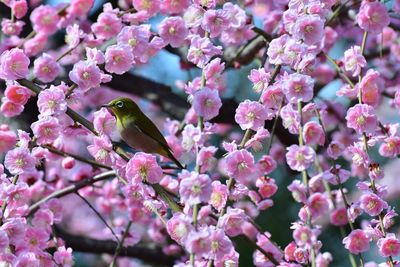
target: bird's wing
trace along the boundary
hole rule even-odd
[[[146,120],[136,120],[134,123],[137,128],[146,135],[159,143],[166,151],[170,151],[169,145],[168,144],[166,140],[157,127],[151,120],[146,117]]]

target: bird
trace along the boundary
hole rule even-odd
[[[168,158],[174,162],[180,169],[184,169],[184,167],[175,157],[165,138],[155,124],[149,119],[135,102],[131,99],[127,97],[119,97],[112,100],[109,103],[101,106],[110,109],[116,118],[118,131],[123,141],[132,148],[143,152],[152,154],[155,153]]]

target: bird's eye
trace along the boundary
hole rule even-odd
[[[122,101],[118,101],[115,105],[116,107],[121,108],[125,105],[124,104]]]

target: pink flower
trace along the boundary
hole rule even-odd
[[[228,254],[229,254],[230,251],[234,249],[231,240],[227,237],[222,229],[214,228],[211,231],[210,237],[211,249],[210,254],[206,257],[208,258],[215,259],[219,259]]]
[[[29,89],[23,86],[21,86],[17,84],[8,84],[4,93],[5,97],[10,101],[16,104],[22,105],[26,104],[31,95],[31,93]]]
[[[57,30],[57,23],[59,22],[60,18],[57,11],[52,7],[47,5],[41,5],[33,10],[30,16],[30,19],[32,23],[33,27],[34,30],[38,33],[43,33],[49,35],[54,34]]]
[[[357,23],[359,24],[360,28],[372,34],[377,34],[381,33],[384,27],[388,26],[390,22],[390,18],[387,9],[384,4],[377,1],[370,2],[368,1],[363,1],[360,8],[357,18]]]
[[[215,89],[219,91],[221,91],[225,89],[225,83],[223,73],[225,69],[225,63],[221,62],[221,58],[215,58],[208,63],[203,70],[205,75],[206,81],[206,86],[210,87],[211,89]]]
[[[210,199],[208,202],[211,205],[218,211],[220,211],[225,207],[227,199],[228,199],[229,192],[227,186],[223,184],[222,185],[220,181],[213,181],[212,184],[212,191]]]
[[[264,127],[265,120],[271,119],[273,116],[272,112],[261,104],[254,101],[246,100],[240,103],[237,109],[236,108],[235,120],[243,130],[250,129],[257,131],[259,127]]]
[[[94,0],[73,0],[70,2],[70,6],[68,7],[68,11],[72,14],[79,17],[82,17],[86,15],[92,7],[94,3]]]
[[[370,68],[362,79],[358,86],[361,88],[362,100],[364,104],[368,104],[375,107],[379,104],[381,97],[382,92],[384,91],[384,80],[381,78],[380,73]]]
[[[13,35],[17,36],[21,33],[22,29],[25,24],[23,21],[14,21],[7,19],[3,19],[1,23],[2,30],[4,34],[9,35]]]
[[[330,220],[333,225],[338,226],[343,226],[347,224],[348,222],[347,209],[345,208],[339,208],[334,210],[333,210],[330,215]]]
[[[126,167],[126,176],[134,183],[138,183],[142,181],[146,181],[152,184],[159,183],[162,178],[162,169],[158,164],[155,156],[142,152],[138,152],[130,159]]]
[[[98,162],[108,165],[110,165],[114,163],[115,159],[114,155],[112,151],[112,144],[110,140],[107,136],[103,135],[99,137],[97,137],[97,136],[93,138],[93,145],[89,145],[87,148],[89,152]]]
[[[347,112],[346,118],[347,122],[347,127],[354,129],[358,133],[360,134],[365,132],[366,133],[374,132],[378,125],[378,121],[373,107],[369,105],[365,104],[357,104],[350,108]]]
[[[120,18],[115,14],[111,12],[104,12],[99,15],[99,16],[96,23],[92,24],[91,28],[93,32],[96,36],[97,38],[106,40],[114,37],[119,34],[123,25]]]
[[[292,170],[295,170],[300,172],[305,170],[309,168],[314,162],[315,158],[315,154],[314,150],[310,147],[308,146],[304,146],[292,145],[286,149],[289,151],[287,151],[286,156],[287,163]]]
[[[25,173],[33,172],[35,169],[35,165],[36,161],[34,157],[30,154],[29,150],[25,148],[15,148],[15,149],[8,151],[8,152],[5,157],[4,161],[4,165],[8,170],[11,174],[15,175]]]
[[[345,183],[349,178],[350,176],[350,172],[340,167],[342,166],[339,165],[337,165],[326,171],[322,174],[323,179],[334,185],[341,184]]]
[[[234,178],[243,183],[249,183],[256,174],[256,170],[253,155],[246,150],[237,150],[232,152],[228,154],[225,160],[226,162],[226,171],[228,175]]]
[[[309,197],[307,205],[309,209],[311,212],[312,217],[315,218],[319,217],[325,213],[329,211],[329,203],[327,198],[326,195],[322,194],[323,193],[316,192]]]
[[[188,30],[183,19],[181,17],[175,16],[173,17],[168,17],[163,20],[158,26],[160,36],[164,41],[168,43],[173,47],[180,47],[184,42],[188,34]]]
[[[25,52],[27,56],[35,56],[44,50],[48,40],[48,35],[43,33],[37,33],[34,37],[28,40],[24,43],[24,52]]]
[[[368,194],[363,194],[360,199],[360,206],[362,210],[371,216],[376,216],[380,214],[384,209],[388,208],[388,204],[378,196],[376,194],[370,193],[366,193]]]
[[[386,237],[382,238],[381,238],[377,241],[377,245],[379,249],[379,252],[382,257],[394,257],[399,255],[400,253],[400,242],[393,233],[389,233]]]
[[[210,38],[214,38],[219,36],[222,32],[224,30],[229,26],[229,19],[228,14],[225,10],[221,9],[209,9],[204,13],[201,26],[204,30],[210,33]]]
[[[313,98],[313,94],[314,80],[310,76],[296,73],[285,76],[283,91],[288,101],[296,103],[300,100],[304,102],[308,102]]]
[[[204,87],[204,88],[197,91],[193,94],[193,107],[197,115],[202,117],[206,120],[209,120],[217,116],[222,105],[222,102],[218,94],[218,90],[213,90],[206,87]]]
[[[245,144],[245,148],[251,148],[255,151],[257,152],[262,150],[262,140],[263,142],[266,138],[270,137],[270,132],[262,127],[259,127],[257,131]]]
[[[56,252],[54,254],[54,261],[58,264],[64,267],[69,267],[73,265],[74,261],[73,262],[72,249],[70,248],[66,249],[65,246],[61,246],[63,247],[58,247]]]
[[[316,122],[312,121],[308,121],[303,127],[303,137],[305,144],[309,145],[316,144],[323,146],[325,142],[325,134],[323,129],[321,125]]]
[[[246,222],[248,218],[244,211],[241,209],[234,208],[228,207],[226,214],[221,217],[221,222],[222,220],[221,227],[225,230],[226,234],[232,237],[242,234],[242,230],[241,226]]]
[[[94,112],[93,117],[94,115],[93,123],[94,127],[98,133],[103,134],[110,136],[116,128],[116,119],[106,108],[102,108],[98,111]]]
[[[60,124],[57,118],[49,116],[45,117],[43,117],[38,120],[31,125],[31,130],[32,128],[33,133],[37,139],[37,143],[40,145],[49,144],[51,144],[60,136],[61,128]]]
[[[282,119],[282,123],[284,127],[284,128],[288,129],[289,132],[293,134],[297,134],[299,133],[300,121],[300,117],[297,111],[298,110],[295,110],[291,104],[288,104],[282,107],[280,115]]]
[[[213,56],[222,54],[222,48],[221,46],[217,46],[217,47],[213,45],[209,38],[203,37],[202,39],[199,35],[194,35],[191,39],[191,43],[190,48],[189,48],[187,57],[189,61],[196,65],[197,67],[202,68],[208,63]]]
[[[85,37],[85,33],[80,28],[78,24],[74,24],[71,26],[70,24],[66,29],[65,41],[68,46],[69,49],[73,49],[77,47],[79,44],[82,38]]]
[[[17,48],[13,48],[3,52],[0,57],[0,78],[6,80],[15,80],[19,79],[24,78],[28,75],[29,71],[29,67],[30,61],[29,59],[21,49]]]
[[[131,48],[136,59],[141,56],[145,53],[149,46],[149,41],[151,34],[149,25],[141,25],[137,26],[133,25],[134,26],[127,26],[123,27],[121,31],[117,37],[117,44],[128,44]]]
[[[105,69],[110,73],[115,73],[120,75],[130,70],[135,62],[133,54],[131,51],[130,46],[126,45],[112,45],[107,48],[105,55]]]
[[[253,90],[258,93],[262,92],[262,91],[267,89],[269,83],[270,77],[270,73],[265,72],[265,68],[261,68],[259,69],[252,69],[249,76],[248,75],[249,80],[253,83]]]
[[[386,138],[379,148],[379,154],[384,157],[388,157],[392,158],[398,156],[396,155],[400,154],[400,137],[396,136],[391,136],[387,138]]]
[[[358,254],[366,251],[369,250],[370,245],[369,244],[369,239],[364,231],[360,230],[361,229],[356,229],[351,232],[348,236],[343,239],[343,245],[344,243],[346,249],[348,249],[351,253],[356,254]]]
[[[189,205],[193,205],[201,203],[205,203],[209,201],[212,191],[211,180],[209,176],[205,174],[199,174],[195,172],[191,172],[189,176],[185,178],[180,182],[179,193],[181,197],[181,202]]]
[[[2,104],[0,108],[1,113],[6,117],[13,117],[18,115],[22,113],[24,109],[24,106],[19,104],[16,104],[10,101],[6,98],[2,98]]]
[[[367,152],[364,150],[364,146],[363,143],[359,142],[355,143],[353,144],[355,145],[350,146],[347,148],[349,152],[352,157],[352,161],[355,165],[360,166],[365,166],[366,168],[369,166],[370,162],[369,156]]]
[[[190,5],[190,1],[188,0],[182,0],[178,1],[174,0],[165,0],[161,1],[161,9],[162,13],[171,14],[179,14],[186,10],[189,6]]]
[[[17,19],[21,19],[22,18],[27,14],[28,8],[28,4],[26,0],[20,0],[16,1],[13,1],[12,5],[11,7],[14,15]]]
[[[320,43],[324,35],[324,22],[319,15],[301,15],[296,21],[293,28],[293,37],[299,40],[303,40],[305,44],[310,45]]]
[[[258,193],[264,198],[269,198],[273,196],[277,191],[278,190],[278,186],[275,184],[275,180],[271,178],[267,177],[262,177],[258,179],[257,178],[256,185],[259,189],[258,188]]]
[[[256,244],[273,257],[277,262],[281,262],[282,260],[283,254],[281,250],[274,244],[271,242],[270,237],[270,233],[266,232],[262,234],[261,233],[257,234],[257,240]],[[257,249],[253,255],[253,262],[255,266],[263,266],[268,267],[276,265],[274,264],[259,251]]]
[[[54,58],[48,54],[44,53],[42,56],[37,58],[34,62],[34,73],[38,79],[42,81],[42,82],[49,83],[53,81],[59,74],[61,70],[61,68]]]
[[[74,65],[73,69],[69,72],[69,77],[72,81],[78,85],[81,90],[86,91],[92,88],[96,88],[100,86],[101,80],[101,72],[99,68],[94,62],[88,61],[80,61]]]
[[[277,168],[277,163],[273,157],[269,155],[265,155],[263,156],[262,156],[258,163],[258,169],[263,173],[261,174],[267,175]]]
[[[49,89],[44,90],[40,92],[38,96],[38,101],[37,103],[41,116],[62,115],[67,109],[67,103],[65,99],[65,95],[63,90],[58,87],[52,85]]]
[[[179,244],[184,244],[188,236],[189,232],[191,232],[193,228],[191,222],[191,218],[182,213],[178,212],[173,214],[172,218],[167,221],[166,226],[167,231],[171,238]]]
[[[211,170],[215,165],[217,161],[214,155],[218,149],[216,147],[212,146],[203,146],[198,153],[196,160],[196,164],[201,167],[200,168],[201,172],[205,172]]]
[[[361,72],[362,68],[366,67],[367,63],[364,57],[361,53],[361,50],[359,46],[352,46],[352,47],[344,52],[344,64],[345,70],[351,72],[353,77],[354,77],[358,76]]]
[[[135,9],[139,11],[145,11],[149,17],[150,17],[156,14],[160,9],[160,0],[132,0],[132,4]]]
[[[0,126],[0,153],[4,153],[12,149],[15,145],[17,141],[17,137],[15,133],[9,129],[8,125],[3,124],[3,125]]]
[[[211,251],[211,243],[210,238],[211,232],[210,227],[203,227],[196,231],[191,231],[185,243],[185,247],[188,251],[190,253],[195,253],[197,256],[202,257],[209,255]]]
[[[4,252],[7,247],[8,249],[9,243],[9,239],[6,232],[5,231],[0,229],[0,251]]]

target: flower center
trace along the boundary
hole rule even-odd
[[[90,77],[90,75],[86,70],[84,73],[83,71],[82,78],[86,80]]]
[[[48,66],[44,66],[43,68],[42,66],[42,71],[46,73],[49,73],[50,71],[49,67]]]
[[[200,193],[201,191],[201,186],[198,184],[194,184],[192,187],[192,192],[196,194]]]
[[[365,124],[366,121],[364,116],[360,115],[362,116],[360,116],[356,119],[357,123],[357,124],[361,125]]]
[[[300,84],[296,84],[294,88],[296,90],[294,91],[298,93],[302,91],[302,85]]]
[[[247,164],[244,162],[240,162],[238,165],[238,170],[241,171],[246,169],[247,168]]]
[[[131,38],[130,40],[129,38],[128,44],[133,47],[135,47],[137,44],[137,40],[135,38]]]
[[[313,31],[314,27],[312,25],[308,25],[305,27],[305,31],[308,33],[311,33]]]
[[[15,161],[15,165],[20,168],[22,168],[25,164],[24,160],[21,158],[20,158]]]
[[[219,246],[219,245],[218,241],[212,241],[211,243],[211,247],[213,251],[214,251],[218,250]]]
[[[148,174],[148,170],[146,166],[141,166],[143,167],[140,167],[139,171],[140,175],[143,179],[146,179]]]
[[[171,27],[169,28],[169,32],[171,35],[175,35],[176,31],[177,30],[173,27]]]
[[[211,107],[213,103],[211,99],[207,99],[205,102],[205,106],[207,107]]]
[[[247,120],[249,121],[253,121],[255,118],[256,117],[254,112],[249,112],[246,116]]]
[[[49,100],[47,104],[47,106],[51,109],[52,109],[56,106],[56,102],[53,100]]]

